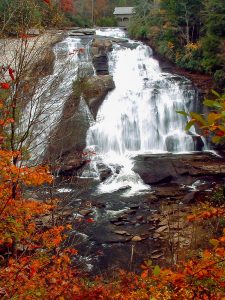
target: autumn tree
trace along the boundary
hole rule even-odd
[[[61,1],[60,5],[62,10],[67,13],[71,13],[73,14],[75,13],[75,9],[73,0],[61,0]]]

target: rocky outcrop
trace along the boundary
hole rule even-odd
[[[63,174],[72,175],[84,165],[84,162],[81,156],[81,154],[85,146],[86,133],[89,127],[89,122],[88,117],[85,113],[80,102],[80,97],[74,96],[76,95],[71,95],[67,100],[64,106],[62,116],[58,124],[51,133],[49,139],[44,160],[46,160],[51,166],[52,164],[54,170],[60,166],[60,170]]]
[[[152,155],[140,155],[134,158],[134,164],[133,171],[139,174],[143,181],[147,184],[169,183],[173,182],[178,183],[182,182],[184,184],[192,184],[197,178],[201,178],[205,176],[221,177],[225,176],[225,159],[208,153],[196,153],[194,154],[174,154]]]
[[[102,163],[98,163],[97,166],[97,168],[99,173],[99,177],[101,181],[104,181],[105,180],[112,175],[112,171],[111,168],[110,168],[106,165]]]
[[[89,127],[89,120],[84,108],[85,103],[80,102],[80,94],[75,92],[67,100],[64,106],[62,117],[59,123],[50,135],[48,146],[46,152],[45,159],[52,167],[53,171],[58,173],[58,174],[70,176],[79,173],[82,168],[88,163],[87,159],[82,157],[82,152],[86,145],[86,133]],[[91,77],[84,82],[85,88],[82,88],[82,95],[94,117],[96,117],[99,108],[107,93],[115,87],[112,76],[108,75],[100,75]]]
[[[70,28],[70,30],[69,35],[72,36],[88,36],[93,35],[95,34],[95,30],[94,29],[86,28]]]
[[[90,78],[86,81],[85,89],[82,94],[90,110],[94,117],[95,118],[97,114],[99,108],[106,96],[108,92],[114,89],[115,88],[115,84],[111,75],[97,75],[99,76],[94,76]]]
[[[112,50],[112,42],[108,39],[104,39],[96,38],[92,40],[91,51],[92,59],[97,75],[105,75],[109,74],[108,65],[108,55],[107,57],[108,52]]]

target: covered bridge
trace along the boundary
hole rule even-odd
[[[118,23],[118,26],[123,27],[127,27],[131,18],[134,13],[134,7],[116,7],[113,14],[116,18]]]

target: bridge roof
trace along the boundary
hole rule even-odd
[[[134,13],[134,7],[115,7],[114,13],[112,14],[117,15],[130,15]]]

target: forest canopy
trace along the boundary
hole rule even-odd
[[[191,70],[212,74],[219,87],[224,87],[225,81],[225,4],[224,0],[163,0],[158,1],[146,0],[140,0],[137,4],[135,16],[129,28],[130,34],[135,37],[148,37],[151,41],[153,47],[161,54],[177,64],[179,66]],[[145,8],[145,14],[142,12]]]

